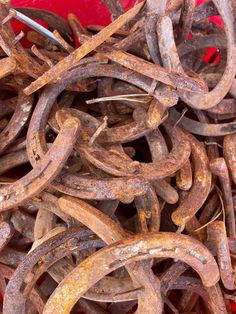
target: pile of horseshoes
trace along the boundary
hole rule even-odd
[[[74,14],[69,14],[68,23],[54,13],[32,8],[12,8],[0,2],[0,252],[0,292],[3,298],[2,314],[58,314],[81,313],[89,314],[174,313],[231,313],[230,304],[235,301],[236,239],[235,235],[236,177],[236,5],[234,0],[211,0],[195,8],[195,0],[150,0],[139,2],[126,13],[120,2],[115,0],[102,0],[111,14],[111,24],[105,27],[93,25],[84,28]],[[13,32],[11,24],[12,19],[17,19],[31,27],[27,34]],[[208,47],[217,48],[207,63],[203,60]],[[211,21],[211,16],[220,16],[224,24],[223,28]],[[26,48],[20,43],[24,36],[30,43],[30,48]],[[47,29],[37,23],[38,19],[47,24]]]

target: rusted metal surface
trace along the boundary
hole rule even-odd
[[[104,42],[108,38],[120,28],[137,14],[142,7],[144,3],[140,3],[126,13],[121,16],[110,25],[99,33],[90,41],[86,42],[74,52],[69,56],[65,59],[64,59],[53,68],[41,76],[36,82],[30,84],[32,85],[25,89],[25,93],[29,95],[45,85],[55,79],[55,75],[58,76],[64,72],[68,69],[74,66],[77,62]]]
[[[225,211],[225,220],[227,233],[229,237],[234,237],[235,235],[236,228],[235,223],[235,218],[233,202],[232,193],[230,182],[229,172],[228,171],[225,160],[222,158],[216,158],[210,162],[210,166],[212,173],[213,173],[219,177],[220,182],[222,190],[222,196],[224,201]]]
[[[57,288],[54,293],[50,298],[45,307],[44,312],[48,314],[56,310],[59,313],[63,313],[63,311],[70,311],[80,296],[95,283],[105,275],[117,268],[133,260],[140,260],[145,259],[149,254],[153,257],[176,257],[186,262],[196,270],[205,284],[212,286],[219,280],[218,268],[212,255],[199,243],[183,235],[175,235],[167,233],[154,234],[150,233],[144,235],[138,236],[125,240],[119,242],[101,250],[93,255],[73,270],[70,274]],[[75,281],[71,280],[71,275],[81,283],[79,288],[77,284],[78,289],[74,289]],[[57,305],[62,297],[65,301],[63,307]],[[93,273],[93,265],[96,266]],[[163,240],[164,246],[160,245]],[[183,247],[180,243],[184,243]],[[137,245],[139,248],[137,251]],[[93,260],[95,256],[95,262]],[[181,240],[183,237],[183,242]]]
[[[20,12],[33,19],[36,19],[41,20],[48,24],[50,29],[54,30],[56,29],[70,44],[73,36],[71,30],[65,20],[58,15],[52,12],[40,9],[26,7],[28,8],[20,7],[15,7],[13,8],[19,12]]]
[[[22,130],[24,127],[30,115],[33,103],[33,99],[34,98],[25,96],[22,92],[20,92],[15,110],[11,120],[10,120],[8,124],[0,134],[0,142],[1,140],[0,152],[2,152],[12,143]]]
[[[214,242],[210,244],[216,246],[216,253],[219,264],[219,268],[221,275],[222,281],[225,287],[230,290],[234,290],[235,288],[234,278],[232,264],[231,266],[231,261],[229,247],[226,232],[224,223],[220,221],[216,221],[209,225],[207,229],[208,237],[208,241],[212,242]]]
[[[56,42],[37,32],[29,32],[27,37],[34,45],[27,50],[18,42],[23,34],[14,35],[9,22],[15,16],[8,6],[0,4],[0,236],[0,292],[3,296],[3,314],[47,313],[69,314],[72,310],[87,313],[113,313],[117,314],[146,313],[227,313],[229,300],[235,298],[235,273],[236,243],[235,239],[236,129],[236,74],[235,6],[233,1],[212,1],[195,8],[193,0],[151,1],[140,2],[126,13],[120,1],[103,0],[111,15],[111,24],[105,27],[91,26],[85,29],[75,15],[70,14],[68,20],[75,37],[82,43],[77,50],[68,23],[50,12],[31,8],[15,8],[29,18],[46,22]],[[208,46],[218,49],[207,64],[202,59]],[[224,23],[224,29],[211,23],[207,18],[220,14]],[[220,61],[214,62],[219,53]],[[187,39],[190,32],[193,39]]]
[[[38,287],[35,286],[30,294],[29,298],[33,304],[36,309],[37,309],[38,313],[43,313],[43,309],[45,304],[45,298],[41,293],[38,288]],[[0,264],[1,273],[0,271],[1,283],[0,285],[1,293],[4,295],[6,288],[5,279],[10,280],[14,272],[14,269],[6,265],[2,264]]]

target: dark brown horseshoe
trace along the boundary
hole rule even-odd
[[[76,140],[79,129],[79,124],[78,120],[74,119],[68,119],[65,123],[58,137],[54,143],[54,147],[49,150],[43,159],[38,162],[34,169],[25,176],[20,179],[14,183],[8,186],[2,187],[0,190],[1,199],[0,210],[2,211],[10,208],[22,202],[28,198],[42,191],[45,186],[57,176],[71,152],[73,148],[73,145]],[[64,146],[63,152],[60,152],[60,142],[68,142]]]
[[[102,241],[86,239],[91,233],[90,231],[81,229],[69,229],[68,231],[62,232],[41,244],[27,256],[25,260],[23,260],[12,277],[5,293],[3,313],[5,309],[13,313],[24,313],[24,308],[27,297],[30,293],[34,284],[43,272],[56,260],[61,258],[76,249],[77,245],[79,250],[82,250],[90,246],[98,247],[102,245]],[[44,267],[40,267],[40,260],[44,260],[44,256],[47,256]],[[28,281],[28,278],[33,276],[34,280]],[[12,295],[14,295],[14,302],[12,302]]]

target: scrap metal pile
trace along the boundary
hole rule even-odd
[[[230,302],[235,301],[236,240],[235,236],[236,168],[236,8],[234,0],[213,0],[195,8],[195,0],[151,0],[139,3],[126,13],[118,0],[102,0],[112,14],[112,23],[106,27],[94,26],[83,28],[74,14],[68,15],[68,24],[57,15],[43,10],[27,8],[10,9],[6,4],[0,4],[0,193],[0,291],[3,297],[3,314],[42,313],[46,314],[79,313],[99,314],[112,313],[230,313]],[[11,27],[11,20],[16,18],[32,26],[26,36],[23,32],[16,36]],[[216,51],[207,63],[202,60],[208,47],[217,47]],[[225,28],[211,22],[210,16],[221,16]],[[25,36],[31,44],[31,49],[23,47],[19,40]],[[48,23],[49,31],[39,26],[35,19]],[[76,49],[73,35],[81,45]]]

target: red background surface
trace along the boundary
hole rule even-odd
[[[32,7],[39,8],[51,11],[60,15],[66,20],[69,13],[75,13],[83,26],[92,25],[90,24],[101,25],[105,26],[110,23],[110,15],[108,11],[101,1],[102,0],[36,0],[12,0],[12,6],[19,6]],[[16,34],[18,34],[22,29],[25,33],[29,29],[23,24],[13,20],[12,24]],[[211,48],[206,49],[206,54],[203,61],[208,61],[217,48]],[[135,2],[135,0],[120,0],[125,8],[125,9],[129,9]],[[223,27],[222,21],[220,17],[214,17],[210,19]],[[205,0],[196,0],[196,6],[207,1]],[[232,303],[232,309],[236,314],[236,303]]]

